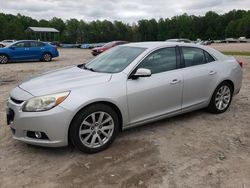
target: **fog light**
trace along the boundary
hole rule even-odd
[[[35,132],[35,136],[37,139],[41,139],[42,137],[42,136],[41,132]]]

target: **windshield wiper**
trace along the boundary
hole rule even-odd
[[[83,69],[92,71],[93,72],[97,72],[92,68],[85,67],[87,66],[84,64],[82,65]]]

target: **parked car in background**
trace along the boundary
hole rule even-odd
[[[168,42],[177,42],[188,43],[192,43],[192,41],[188,39],[184,39],[180,38],[181,39],[169,39],[165,41]]]
[[[201,41],[196,44],[205,45],[211,45],[213,41],[209,40],[205,40],[207,41]]]
[[[126,41],[114,41],[107,43],[101,47],[97,47],[92,49],[92,55],[96,56],[97,55],[113,47],[124,44],[129,43]]]
[[[240,43],[247,43],[249,41],[245,38],[247,37],[239,37],[239,39],[238,39]]]
[[[57,47],[50,45],[50,44],[38,41],[28,40],[21,40],[23,41],[18,41],[3,48],[0,48],[0,64],[3,64],[8,62],[27,61],[35,61],[33,60],[43,61],[47,62],[52,60],[52,58],[60,56],[58,52]]]
[[[0,48],[2,48],[11,44],[17,41],[14,40],[4,40],[0,42]]]
[[[237,43],[239,41],[237,39],[231,38],[227,38],[225,39],[226,43]]]
[[[166,42],[145,42],[127,44],[113,48],[98,56],[88,63],[55,71],[51,71],[35,78],[25,81],[11,91],[7,104],[7,121],[13,134],[13,138],[30,144],[54,147],[67,145],[72,142],[79,150],[90,153],[98,152],[105,149],[113,142],[119,131],[135,126],[147,123],[199,109],[206,108],[211,112],[217,114],[225,112],[229,107],[233,96],[240,92],[242,80],[242,64],[232,57],[226,56],[211,48],[194,44]]]

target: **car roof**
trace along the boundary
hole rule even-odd
[[[206,46],[193,43],[174,42],[161,41],[158,41],[154,42],[145,42],[129,43],[121,46],[136,47],[140,48],[144,48],[148,49],[146,51],[148,52],[154,50],[158,48],[171,47],[179,46],[194,47],[202,49],[208,52],[218,59],[224,59],[226,56],[218,51],[212,48]]]
[[[183,46],[198,47],[202,48],[202,46],[195,44],[190,43],[174,42],[160,41],[156,41],[158,42],[144,42],[130,43],[123,45],[125,46],[138,47],[150,49],[153,49],[161,47],[171,47],[179,45],[179,46]]]
[[[44,41],[32,40],[19,40],[17,41],[15,42],[42,42]]]

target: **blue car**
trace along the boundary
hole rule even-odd
[[[53,57],[58,57],[59,55],[57,48],[57,47],[50,45],[50,44],[38,41],[28,40],[21,40],[23,41],[18,41],[10,45],[3,48],[0,48],[0,64],[3,64],[8,62],[27,61],[43,61],[47,62],[51,61]]]

